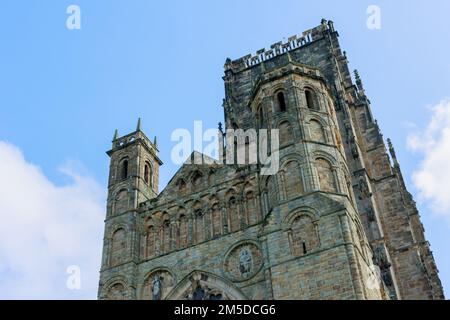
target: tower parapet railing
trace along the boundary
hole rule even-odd
[[[286,42],[280,41],[275,43],[270,46],[270,49],[263,48],[259,50],[254,54],[249,54],[235,60],[227,59],[225,65],[225,70],[244,70],[257,65],[265,61],[267,61],[291,51],[305,46],[323,37],[323,32],[329,30],[335,32],[333,22],[323,19],[321,25],[303,32],[300,36],[294,35],[288,38]]]

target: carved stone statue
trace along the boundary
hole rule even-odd
[[[246,278],[250,275],[252,266],[252,255],[249,249],[248,248],[244,248],[240,251],[239,256],[239,270],[241,274],[244,278]]]
[[[367,215],[369,222],[374,222],[376,220],[375,213],[372,207],[370,206],[368,206],[366,210]]]
[[[361,199],[365,199],[371,197],[372,195],[370,191],[366,181],[364,178],[360,178],[358,184],[359,194],[359,198]]]
[[[374,260],[375,264],[379,266],[381,270],[383,270],[388,269],[391,265],[388,260],[387,256],[383,248],[384,247],[378,246],[374,251]]]
[[[190,300],[229,300],[226,294],[221,290],[216,289],[211,287],[204,283],[202,284],[199,280],[195,280],[191,282],[191,286],[189,292],[185,295],[185,299]]]
[[[152,296],[153,300],[161,300],[162,286],[162,280],[160,276],[159,275],[155,275],[152,281]]]

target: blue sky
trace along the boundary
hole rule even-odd
[[[100,232],[91,245],[95,254],[83,251],[78,254],[89,262],[72,262],[89,268],[96,260],[101,244],[96,241],[102,237],[102,214],[108,170],[108,158],[104,152],[110,148],[114,129],[124,134],[134,130],[138,116],[142,118],[144,131],[151,137],[157,135],[161,158],[166,164],[161,168],[160,190],[178,168],[170,162],[171,132],[177,128],[192,129],[194,120],[203,120],[204,127],[213,128],[224,118],[221,105],[224,94],[222,78],[224,61],[228,57],[237,58],[317,25],[322,18],[333,20],[340,35],[341,46],[347,53],[351,68],[359,70],[384,136],[392,138],[408,186],[418,202],[428,239],[431,243],[446,290],[450,295],[450,257],[448,248],[450,229],[450,195],[433,196],[433,185],[439,185],[447,194],[445,179],[450,171],[450,155],[442,152],[446,145],[448,99],[450,95],[450,45],[449,2],[445,0],[423,1],[319,1],[236,1],[179,1],[33,0],[3,0],[0,4],[0,139],[12,164],[20,163],[35,176],[37,181],[56,194],[78,190],[77,194],[93,206],[97,221],[85,216],[79,218],[83,221],[99,224],[94,230]],[[61,298],[96,298],[97,272],[86,271],[89,283],[76,292],[67,290],[59,279],[64,276],[65,269],[55,278],[49,278]],[[0,285],[24,278],[25,266],[17,267],[15,257],[0,248],[0,255],[9,255],[0,264]],[[71,3],[81,7],[81,30],[67,30],[66,25],[66,9]],[[381,7],[381,30],[369,30],[366,25],[368,5]],[[17,200],[33,198],[33,185],[24,183]],[[3,289],[0,298],[28,297],[25,288],[8,295]],[[5,224],[15,212],[13,204],[5,209],[0,215]],[[32,297],[54,297],[49,291],[36,289]],[[72,222],[64,219],[60,226],[70,226]],[[0,176],[0,180],[8,183],[7,176]],[[62,212],[54,215],[54,219],[61,219]],[[86,234],[92,230],[79,226]],[[444,174],[440,179],[435,170]],[[93,192],[85,194],[86,187]]]

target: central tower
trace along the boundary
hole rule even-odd
[[[158,193],[159,160],[156,143],[151,143],[138,127],[135,132],[120,138],[116,133],[109,155],[111,160],[105,236],[99,292],[100,299],[381,299],[440,299],[444,297],[436,266],[413,199],[406,189],[392,143],[386,148],[359,75],[356,71],[354,84],[346,56],[339,47],[338,36],[331,21],[322,20],[320,25],[299,35],[236,60],[227,59],[225,65],[225,98],[223,104],[226,127],[230,129],[256,129],[279,130],[279,170],[271,175],[264,175],[258,165],[222,164],[209,162],[201,165],[186,163],[176,173],[162,192]]]

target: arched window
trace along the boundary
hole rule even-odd
[[[305,96],[307,107],[310,109],[317,110],[319,109],[315,92],[310,89],[305,89]]]
[[[319,179],[320,189],[321,191],[330,192],[337,192],[337,188],[334,173],[331,165],[330,162],[322,158],[318,158],[315,162],[316,167]]]
[[[124,180],[128,178],[128,160],[124,160],[121,162],[120,171],[120,177],[123,181]]]
[[[152,186],[152,177],[153,175],[152,168],[149,162],[146,162],[144,168],[144,179],[145,183],[150,184],[148,185]]]
[[[268,198],[268,210],[270,211],[273,207],[277,205],[278,201],[278,199],[276,189],[276,178],[275,176],[271,176],[267,179],[266,186]]]
[[[262,106],[260,105],[259,104],[258,111],[258,118],[259,126],[260,128],[264,128],[266,127],[266,123]]]
[[[253,192],[249,190],[246,195],[246,208],[248,220],[250,225],[253,225],[259,222],[259,212],[257,212],[256,198],[255,197]]]
[[[240,219],[239,214],[237,201],[235,197],[231,197],[228,202],[228,209],[229,213],[230,225],[231,232],[234,232],[240,230]]]
[[[208,178],[208,184],[211,185],[215,184],[216,182],[216,175],[215,171],[211,170],[209,173]]]
[[[294,255],[299,256],[306,254],[319,247],[319,242],[316,231],[316,228],[309,216],[303,215],[296,218],[293,222],[291,227],[292,237],[292,251]]]
[[[183,194],[186,192],[187,188],[186,182],[182,179],[181,178],[178,182],[178,188],[180,193]]]
[[[325,143],[326,142],[325,135],[323,127],[319,121],[313,119],[313,120],[310,121],[310,127],[309,125],[311,138],[313,141]]]
[[[165,253],[169,252],[171,248],[171,234],[170,221],[168,217],[165,217],[163,222],[162,225],[162,235],[161,239],[162,247],[162,251]]]
[[[113,215],[117,215],[122,213],[128,209],[128,194],[127,190],[121,190],[116,194],[113,206]]]
[[[201,173],[197,171],[198,172],[195,172],[192,178],[192,183],[194,187],[198,187],[201,183],[202,182],[202,178],[203,178]]]
[[[283,172],[285,189],[286,199],[287,200],[293,199],[304,193],[303,183],[302,181],[300,165],[297,161],[289,161],[284,168]]]
[[[204,241],[205,240],[204,223],[204,215],[201,209],[198,209],[194,212],[195,216],[195,235],[196,243],[200,243]]]
[[[276,96],[277,96],[277,101],[278,111],[281,112],[285,112],[286,110],[286,105],[284,93],[281,91],[279,92],[278,92]]]
[[[155,253],[155,230],[153,226],[151,225],[147,228],[146,241],[146,257],[148,258],[152,257]]]
[[[181,248],[186,248],[188,244],[188,220],[184,212],[179,215],[179,240],[178,247]]]
[[[221,215],[219,206],[217,203],[213,205],[211,209],[212,229],[213,233],[213,237],[217,237],[218,236],[222,233],[221,230]]]
[[[124,300],[126,297],[126,291],[124,285],[120,283],[116,283],[109,288],[108,291],[106,295],[106,299],[109,300]]]
[[[283,121],[279,126],[279,135],[280,145],[281,147],[289,145],[293,143],[293,132],[291,124],[287,121]]]
[[[126,257],[125,256],[127,244],[126,246],[126,233],[124,229],[123,228],[119,228],[113,233],[111,247],[111,266],[114,266],[124,262]]]

